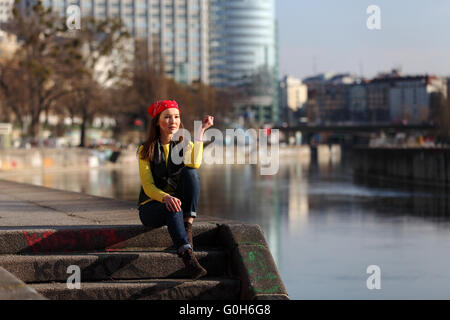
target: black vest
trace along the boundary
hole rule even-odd
[[[164,150],[162,145],[158,139],[154,149],[153,159],[150,163],[150,168],[154,182],[157,188],[164,190],[168,184],[176,191],[179,181],[180,173],[184,166],[184,160],[183,147],[185,144],[184,142],[178,143],[171,141],[170,142],[167,166],[166,165],[166,160]],[[182,160],[180,164],[174,164],[171,158],[172,150],[177,143],[177,150]],[[142,186],[141,186],[138,203],[138,205],[144,201],[150,199],[144,191]]]

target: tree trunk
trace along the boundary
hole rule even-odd
[[[82,108],[81,120],[80,135],[80,142],[79,147],[84,147],[86,146],[85,142],[86,138],[86,128],[89,118],[89,116],[86,105],[85,103]]]
[[[87,118],[86,114],[83,114],[82,119],[82,121],[80,129],[80,142],[79,147],[85,147],[85,142],[86,128]]]
[[[37,116],[32,116],[31,118],[31,122],[28,128],[28,133],[29,137],[33,138],[33,141],[36,141],[38,137],[39,131],[39,115]]]

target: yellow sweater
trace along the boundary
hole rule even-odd
[[[143,146],[139,147],[139,168],[140,178],[141,184],[146,195],[150,198],[140,203],[142,205],[152,200],[156,200],[163,203],[163,197],[169,194],[173,196],[175,192],[170,186],[166,186],[163,191],[155,185],[151,170],[149,161],[141,159],[141,153]],[[191,142],[190,141],[190,145],[184,155],[184,162],[185,166],[198,169],[201,165],[203,152],[203,141],[195,141],[195,143]],[[163,146],[167,167],[170,144],[164,144]]]

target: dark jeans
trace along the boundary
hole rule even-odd
[[[188,167],[184,167],[181,171],[180,176],[180,180],[174,196],[181,200],[181,211],[176,212],[172,212],[167,209],[165,204],[155,200],[153,200],[139,207],[139,217],[144,226],[155,228],[167,225],[169,233],[175,246],[179,253],[189,248],[193,249],[189,243],[186,231],[184,225],[184,217],[196,217],[196,213],[200,189],[200,177],[196,169]]]

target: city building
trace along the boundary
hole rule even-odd
[[[360,83],[353,85],[350,89],[349,105],[350,119],[348,119],[354,123],[359,123],[368,122],[370,119],[370,114],[368,110],[367,99],[367,83],[368,82],[364,81]]]
[[[322,74],[307,78],[302,81],[308,86],[308,97],[307,110],[308,120],[313,123],[322,124],[351,121],[350,106],[351,91],[354,85],[361,83],[362,80],[358,77],[350,74],[336,74],[330,73],[328,74]]]
[[[280,118],[279,109],[279,93],[277,28],[275,17],[275,0],[211,0],[210,16],[210,29],[211,37],[210,41],[211,69],[210,79],[213,86],[220,88],[233,88],[239,91],[239,98],[235,99],[234,108],[235,116],[241,116],[257,124],[274,123],[279,122]]]
[[[306,85],[302,83],[300,79],[295,78],[291,76],[286,75],[280,82],[280,106],[283,120],[286,124],[291,125],[297,124],[299,122],[302,115],[306,116],[306,114],[301,114],[300,111],[304,111],[306,106],[308,89]]]
[[[447,99],[447,80],[441,77],[425,75],[426,76],[415,76],[395,78],[389,93],[390,119],[392,122],[415,123],[423,123],[431,121],[436,110],[441,99]]]
[[[98,19],[115,18],[120,18],[124,23],[133,37],[144,42],[152,56],[160,62],[160,58],[164,64],[166,75],[173,78],[178,82],[186,84],[196,82],[209,83],[209,0],[42,0],[44,7],[49,7],[62,16],[66,15],[67,6],[76,5],[80,7],[81,17],[91,16]],[[32,0],[24,0],[26,5],[30,5]]]
[[[376,124],[389,123],[418,124],[432,122],[436,116],[440,103],[448,97],[448,80],[444,78],[430,75],[406,76],[401,75],[399,71],[395,69],[388,73],[380,73],[374,79],[366,80],[346,74],[339,75],[333,74],[322,74],[302,80],[308,85],[308,97],[307,108],[308,120],[312,123],[320,124],[349,122],[356,123],[369,123]]]
[[[450,77],[448,77],[447,80],[447,99],[450,100]]]
[[[387,77],[389,78],[379,78],[373,79],[366,85],[367,105],[367,109],[369,117],[368,121],[374,123],[386,123],[390,122],[390,111],[389,96],[390,90],[393,85],[395,81],[395,78]]]
[[[3,23],[7,22],[8,20],[12,15],[12,10],[14,2],[14,0],[0,0],[0,24]]]
[[[12,34],[10,34],[2,30],[0,30],[0,62],[5,61],[3,60],[12,58],[19,45],[18,45],[16,36]]]

